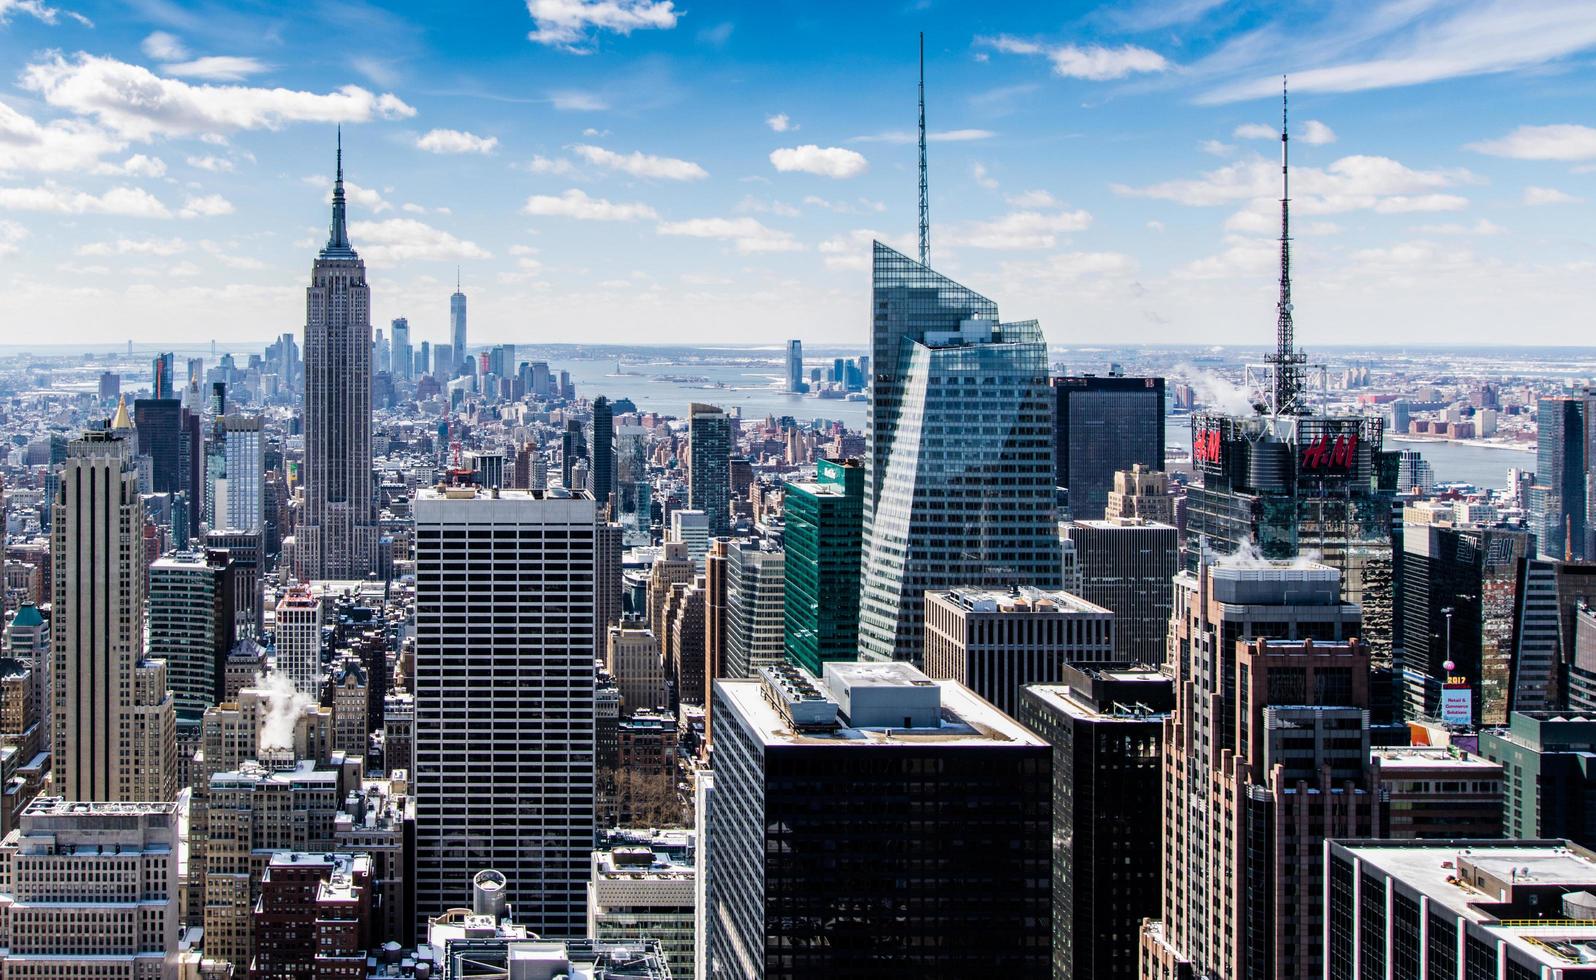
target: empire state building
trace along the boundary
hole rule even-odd
[[[365,265],[348,241],[340,134],[329,240],[313,263],[304,334],[305,390],[304,409],[305,463],[303,516],[296,535],[296,575],[302,581],[326,579],[363,579],[375,570],[378,538],[372,474],[371,429],[372,333]]]

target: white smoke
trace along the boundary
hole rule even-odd
[[[1316,550],[1308,549],[1302,551],[1290,561],[1268,559],[1254,541],[1249,540],[1242,543],[1236,551],[1227,555],[1210,555],[1210,562],[1217,567],[1238,568],[1270,568],[1283,566],[1298,569],[1308,568],[1321,564],[1321,554]]]
[[[266,694],[268,708],[259,730],[258,750],[263,753],[271,749],[293,749],[296,724],[303,712],[318,707],[317,699],[299,691],[291,678],[285,673],[275,670],[263,674],[257,674],[254,687]]]
[[[1173,374],[1190,384],[1196,392],[1197,399],[1205,408],[1231,415],[1247,416],[1255,413],[1255,396],[1244,385],[1238,384],[1209,369],[1183,362],[1175,366]]]

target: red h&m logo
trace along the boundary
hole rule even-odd
[[[1221,431],[1217,428],[1195,432],[1193,436],[1193,459],[1199,463],[1216,463],[1220,462],[1222,451]]]
[[[1346,472],[1354,468],[1358,438],[1355,433],[1337,436],[1321,435],[1302,449],[1300,456],[1300,469],[1305,472]]]

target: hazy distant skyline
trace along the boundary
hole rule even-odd
[[[1272,337],[1277,250],[1279,74],[1291,72],[1295,295],[1301,343],[1585,343],[1596,245],[1588,234],[1596,144],[1589,52],[1596,48],[1596,4],[1418,0],[1336,5],[1193,1],[1132,4],[964,5],[924,0],[896,5],[672,3],[661,0],[540,0],[418,7],[350,2],[237,9],[226,2],[0,0],[0,318],[7,342],[193,343],[267,337],[303,328],[305,275],[325,236],[335,123],[343,122],[353,244],[369,264],[374,327],[407,315],[416,341],[445,342],[456,264],[471,303],[471,342],[866,343],[871,236],[912,250],[915,216],[915,31],[926,30],[933,267],[996,300],[1011,318],[1038,318],[1053,345],[1179,342],[1266,345]]]

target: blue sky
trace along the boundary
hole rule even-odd
[[[1118,4],[740,3],[652,0],[487,0],[450,4],[0,0],[0,319],[7,343],[31,336],[67,342],[250,341],[303,326],[303,289],[314,250],[324,240],[335,125],[343,123],[354,243],[368,261],[376,326],[405,314],[420,338],[443,339],[456,264],[472,302],[472,341],[864,343],[868,326],[868,242],[874,236],[911,250],[915,219],[915,32],[926,31],[933,266],[998,300],[1006,318],[1039,318],[1054,345],[1142,342],[1268,343],[1272,337],[1278,228],[1279,74],[1290,72],[1297,324],[1303,343],[1586,343],[1596,256],[1589,199],[1596,195],[1596,4],[1564,0],[1259,3],[1194,0]]]

